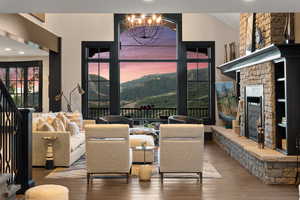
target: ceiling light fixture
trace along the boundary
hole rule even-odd
[[[249,3],[255,2],[257,0],[243,0],[244,2]]]
[[[163,24],[164,24],[163,20],[163,16],[160,14],[130,14],[132,15],[127,15],[124,21],[124,24],[127,28],[129,36],[133,38],[137,43],[141,45],[145,45],[153,43],[158,37],[162,29]]]
[[[24,53],[26,52],[22,51],[17,52],[21,55],[26,54]]]
[[[156,0],[143,0],[143,2],[148,3],[152,3]]]
[[[11,51],[13,49],[10,48],[6,48],[3,50],[7,51]]]

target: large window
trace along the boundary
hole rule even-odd
[[[161,26],[145,26],[129,27],[126,18],[120,21],[119,46],[120,87],[120,100],[121,108],[138,108],[151,106],[151,108],[176,108],[176,95],[177,49],[177,34],[176,23],[163,18]]]
[[[30,61],[26,62],[0,62],[0,77],[8,89],[14,101],[18,107],[31,107],[36,109],[34,110],[41,112],[42,110],[42,61]]]
[[[82,84],[86,92],[83,96],[83,113],[86,118],[96,118],[110,114],[127,116],[134,118],[144,118],[165,119],[165,117],[176,114],[187,115],[204,119],[207,124],[214,123],[214,42],[183,42],[181,32],[181,15],[173,14],[167,14],[162,17],[163,24],[154,27],[132,26],[126,25],[126,15],[115,15],[115,41],[111,42],[82,42],[82,59],[83,63],[82,68]]]

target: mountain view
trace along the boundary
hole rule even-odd
[[[176,73],[167,73],[165,74],[155,74],[147,75],[137,79],[121,83],[120,88],[121,107],[134,108],[138,108],[145,105],[153,105],[158,108],[169,108],[176,107]],[[96,102],[99,96],[103,101],[101,103],[104,108],[106,103],[108,106],[109,92],[109,87],[108,80],[102,77],[100,77],[94,74],[90,74],[89,77],[90,82],[89,87],[89,99],[94,101],[90,101],[90,107],[96,106],[99,102]],[[190,107],[196,107],[203,106],[207,104],[208,93],[209,85],[205,82],[195,85],[194,86],[194,82],[190,82],[188,89],[188,93],[189,99],[194,101],[188,101]],[[204,81],[208,80],[208,76],[207,69],[202,68],[197,70],[195,69],[188,71],[188,80],[195,80],[197,76],[197,80]],[[100,80],[102,81],[98,86],[96,80]],[[100,88],[97,87],[100,85]]]
[[[156,108],[177,108],[177,86],[176,61],[172,62],[160,62],[160,60],[172,60],[177,58],[176,52],[177,46],[176,31],[166,26],[160,27],[156,38],[149,44],[143,45],[136,41],[135,35],[143,28],[124,29],[120,32],[120,57],[123,61],[120,64],[120,100],[121,108],[139,108],[142,106],[153,106]],[[208,83],[208,67],[207,63],[189,63],[187,67],[188,71],[187,78],[189,81],[187,85],[188,99],[188,107],[200,107],[207,106],[209,86]],[[109,107],[109,66],[104,64],[100,65],[96,63],[89,63],[89,107]],[[188,51],[189,58],[207,58],[207,55],[199,52]],[[158,60],[155,62],[138,61],[144,59],[153,59]],[[129,60],[135,60],[135,62],[130,61],[126,62],[127,58]]]

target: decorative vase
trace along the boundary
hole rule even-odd
[[[151,180],[152,170],[152,165],[141,165],[139,171],[139,180],[142,181],[149,181]]]
[[[239,121],[237,120],[232,120],[232,126],[235,133],[239,136],[240,136],[240,128]]]

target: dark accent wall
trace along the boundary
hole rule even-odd
[[[58,53],[51,50],[50,49],[49,56],[49,111],[56,112],[57,112],[61,111],[62,107],[61,106],[61,100],[57,101],[55,100],[55,96],[59,94],[60,94],[62,85],[61,84],[61,77],[62,79],[61,72],[62,67],[61,64],[61,37],[58,41],[59,45],[59,49]]]

